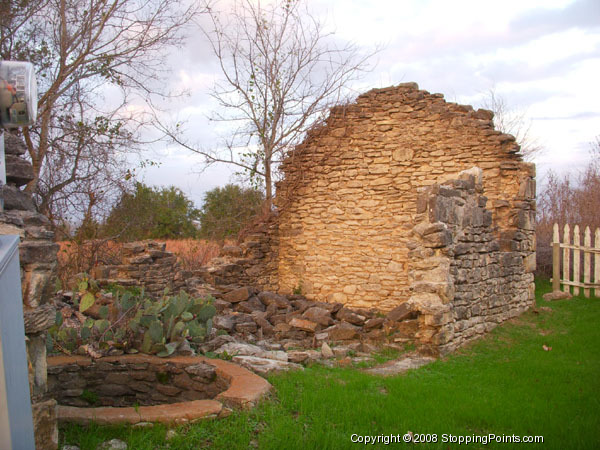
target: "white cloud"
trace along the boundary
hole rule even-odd
[[[443,93],[448,100],[478,104],[483,93],[492,88],[511,106],[524,110],[532,121],[531,131],[548,150],[539,160],[541,175],[549,168],[580,167],[587,159],[587,143],[600,133],[600,89],[597,79],[600,72],[600,0],[509,0],[493,3],[476,0],[375,0],[367,2],[360,0],[314,0],[308,5],[336,34],[336,39],[350,40],[371,49],[376,43],[388,45],[378,56],[379,63],[373,72],[353,87],[360,92],[405,81],[416,81],[422,89]],[[173,109],[171,115],[191,118],[187,128],[190,140],[209,146],[217,145],[216,130],[225,130],[226,124],[209,123],[204,117],[217,107],[207,93],[220,76],[217,63],[203,34],[192,33],[190,43],[182,53],[172,55],[172,65],[175,69],[174,81],[189,90],[192,95]],[[180,156],[186,150],[171,150],[167,165],[149,175],[149,180],[165,178],[191,185],[192,189],[230,181],[230,171],[207,171],[193,183],[188,173],[192,158]],[[181,164],[182,171],[176,172],[176,164]]]

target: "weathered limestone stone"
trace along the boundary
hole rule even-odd
[[[293,318],[289,323],[291,326],[299,329],[305,331],[313,333],[317,330],[318,324],[314,322],[307,320],[297,318]]]
[[[289,302],[284,296],[271,292],[266,291],[259,293],[258,297],[266,306],[270,306],[271,304],[275,304],[279,308],[285,308],[289,306]]]
[[[273,372],[293,370],[303,370],[303,367],[299,364],[278,360],[269,359],[252,356],[234,356],[232,361],[260,375],[265,376]]]
[[[330,340],[335,341],[348,340],[357,339],[358,335],[359,328],[358,327],[346,322],[340,322],[340,323],[329,328],[325,330],[328,334]]]
[[[384,323],[385,319],[380,317],[376,317],[368,320],[365,322],[364,327],[367,330],[376,328],[380,328]]]
[[[321,347],[321,353],[323,357],[324,358],[329,359],[334,357],[335,356],[330,346],[325,342],[324,341]]]
[[[235,325],[235,318],[232,316],[228,316],[218,315],[213,318],[213,326],[217,329],[224,330],[228,332],[233,332]]]
[[[10,210],[14,209],[21,210],[34,211],[35,209],[32,201],[30,196],[26,193],[18,189],[17,187],[9,185],[2,186],[0,195],[4,200],[4,205],[5,209]]]
[[[412,313],[412,311],[406,303],[403,303],[395,308],[387,314],[388,320],[395,321],[401,321],[409,317]]]
[[[32,413],[34,429],[34,434],[36,449],[39,450],[55,450],[58,446],[58,430],[56,412],[57,401],[53,399],[42,401],[43,402],[32,403]]]
[[[542,296],[545,301],[551,301],[567,299],[571,299],[572,295],[568,292],[562,291],[556,291],[548,293],[547,293]]]
[[[6,179],[7,183],[12,183],[18,187],[25,185],[34,178],[32,164],[16,155],[7,154],[5,155],[6,165]]]
[[[247,287],[242,287],[226,293],[223,297],[223,301],[224,300],[231,303],[235,303],[242,302],[249,299],[248,298],[252,295],[252,291]]]
[[[302,317],[306,319],[319,324],[323,326],[328,326],[334,323],[330,313],[327,309],[319,307],[312,307],[307,309],[303,312]]]
[[[27,154],[27,148],[23,140],[9,132],[4,132],[5,154],[8,155],[14,155],[19,156]]]
[[[125,442],[118,439],[112,439],[104,442],[99,445],[98,444],[97,450],[127,450],[128,448],[127,444]]]
[[[220,354],[226,353],[230,355],[251,356],[268,359],[282,361],[287,361],[288,359],[287,353],[282,351],[270,351],[264,350],[260,347],[252,344],[234,343],[226,343],[214,352]]]
[[[341,308],[336,314],[336,318],[339,320],[343,320],[349,323],[360,326],[364,324],[366,317],[358,314],[352,311],[347,308]]]

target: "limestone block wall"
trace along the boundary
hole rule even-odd
[[[410,299],[410,244],[418,213],[418,190],[456,177],[459,172],[477,165],[482,169],[483,186],[494,227],[494,234],[502,251],[516,250],[534,252],[534,242],[530,239],[517,239],[515,235],[523,230],[533,231],[534,210],[526,200],[535,196],[535,167],[522,161],[514,138],[493,129],[492,112],[446,102],[441,94],[430,94],[411,82],[394,87],[372,90],[358,97],[355,103],[333,109],[325,124],[309,133],[306,140],[281,164],[285,177],[277,186],[277,202],[279,217],[277,260],[278,290],[287,294],[298,288],[310,299],[342,303],[354,307],[388,311]]]
[[[502,250],[501,241],[506,237],[497,235],[497,228],[494,224],[492,211],[487,208],[488,199],[484,196],[482,170],[477,167],[460,173],[457,179],[423,189],[419,192],[416,221],[413,231],[413,240],[409,242],[409,278],[411,295],[407,303],[410,309],[419,312],[419,326],[415,338],[422,352],[437,353],[446,353],[490,330],[500,323],[520,314],[534,303],[534,278],[533,274],[535,257],[530,248],[534,239],[533,231],[519,226],[514,232],[512,240],[507,244],[512,250]],[[534,199],[521,201],[522,214],[528,212],[534,205]]]
[[[106,285],[112,283],[124,286],[135,286],[144,287],[145,293],[152,297],[157,298],[162,296],[166,287],[171,293],[176,293],[185,286],[184,273],[175,255],[171,252],[166,251],[166,244],[150,240],[127,243],[122,246],[122,264],[98,266],[94,268],[92,275],[100,285]]]
[[[278,246],[278,216],[274,213],[263,222],[254,226],[251,231],[238,246],[224,246],[218,258],[211,260],[208,266],[195,271],[192,275],[199,277],[211,285],[216,287],[232,285],[244,286],[251,285],[264,290],[277,290]]]

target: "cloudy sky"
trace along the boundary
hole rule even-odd
[[[421,89],[444,94],[447,100],[480,107],[491,89],[515,112],[524,116],[532,137],[545,150],[533,160],[538,164],[538,180],[542,184],[549,168],[562,173],[579,171],[588,161],[590,144],[600,133],[600,0],[506,0],[502,2],[485,0],[312,0],[309,7],[335,34],[337,39],[354,42],[368,51],[376,46],[384,46],[374,60],[375,67],[366,77],[352,87],[356,93],[409,81],[416,81]],[[216,64],[200,32],[193,35],[185,49],[171,58],[174,83],[189,89],[191,95],[184,101],[169,105],[168,119],[186,119],[189,139],[203,146],[217,145],[216,127],[206,118],[216,106],[208,96],[209,89],[220,76]],[[199,157],[181,148],[163,146],[150,157],[161,163],[160,167],[147,169],[143,176],[147,184],[178,186],[200,206],[205,191],[232,181],[232,171],[224,167],[213,167],[202,172]]]

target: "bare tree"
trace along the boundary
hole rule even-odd
[[[183,43],[185,29],[202,8],[195,3],[184,0],[48,0],[31,9],[24,21],[20,15],[6,21],[1,49],[3,58],[33,61],[36,68],[40,95],[37,124],[22,131],[34,169],[34,178],[25,189],[36,195],[40,211],[50,215],[52,206],[72,197],[76,192],[83,192],[81,199],[91,198],[87,193],[100,176],[107,185],[123,174],[123,153],[138,150],[142,143],[140,131],[151,121],[151,115],[138,110],[129,110],[132,99],[166,94],[161,83],[167,73],[164,62],[169,50]],[[36,2],[7,0],[11,4],[36,5]]]
[[[583,230],[587,225],[593,230],[600,226],[600,216],[598,212],[600,208],[600,135],[590,145],[590,159],[583,171],[565,174],[561,177],[552,171],[548,173],[546,182],[538,196],[536,225],[537,257],[538,273],[548,276],[552,273],[552,251],[551,244],[553,233],[553,226],[556,222],[561,229],[566,224],[580,224]]]
[[[210,119],[230,122],[235,127],[222,148],[201,149],[183,139],[180,128],[163,128],[176,143],[203,156],[205,164],[226,163],[236,165],[252,180],[258,180],[265,190],[266,206],[270,208],[273,196],[273,179],[277,164],[303,137],[308,128],[324,116],[331,106],[340,102],[345,93],[345,88],[365,70],[367,61],[372,54],[362,54],[354,44],[335,45],[332,34],[325,31],[322,23],[310,13],[301,0],[277,0],[266,5],[248,0],[234,0],[229,11],[221,12],[212,8],[208,10],[212,28],[204,31],[219,64],[224,79],[212,89],[212,96],[222,108]]]
[[[513,135],[521,148],[520,152],[526,161],[531,161],[544,150],[543,148],[531,133],[531,125],[524,112],[509,106],[504,98],[496,93],[495,89],[490,89],[485,95],[482,105],[484,108],[494,112],[494,124],[496,129],[504,133]]]

